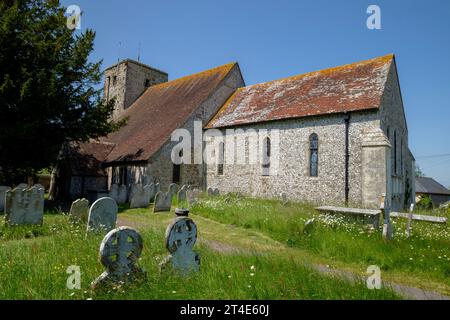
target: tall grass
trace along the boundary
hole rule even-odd
[[[412,227],[412,238],[406,238],[406,220],[401,219],[393,220],[395,232],[394,240],[387,242],[382,239],[381,229],[373,230],[362,224],[349,222],[340,215],[319,215],[310,204],[290,203],[284,207],[278,200],[251,199],[245,198],[229,197],[205,198],[193,207],[193,212],[203,216],[220,222],[239,226],[259,231],[289,246],[307,251],[320,259],[341,265],[352,265],[360,270],[364,270],[370,265],[377,265],[385,272],[390,272],[398,276],[424,283],[431,281],[445,285],[444,291],[448,292],[450,285],[450,231],[447,225],[440,225],[414,221]],[[316,219],[312,229],[307,233],[303,232],[305,222],[312,218]]]
[[[394,299],[399,298],[389,290],[369,290],[361,283],[352,283],[319,274],[306,268],[287,256],[274,252],[270,255],[261,255],[256,252],[248,254],[221,254],[212,250],[205,245],[197,244],[194,249],[201,255],[201,271],[185,279],[171,271],[160,274],[158,264],[167,254],[164,244],[164,228],[150,228],[143,226],[137,226],[144,240],[144,249],[139,264],[147,271],[147,280],[137,287],[124,287],[97,295],[90,292],[90,282],[100,275],[104,270],[98,259],[98,251],[102,236],[92,235],[85,239],[85,226],[70,223],[66,216],[46,215],[43,227],[24,227],[10,228],[0,225],[0,299],[198,299]],[[65,270],[71,265],[78,265],[81,269],[82,290],[67,290],[66,285],[68,275]],[[144,219],[167,219],[162,215],[152,215],[147,208]],[[136,215],[126,213],[130,211],[122,207],[122,211],[131,222]]]

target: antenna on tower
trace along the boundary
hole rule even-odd
[[[121,48],[121,43],[122,45],[121,41],[119,41],[118,46],[118,62],[120,62],[120,58]]]
[[[141,44],[139,41],[138,48],[138,54],[137,61],[140,62],[140,58],[141,48]]]

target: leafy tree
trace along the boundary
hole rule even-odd
[[[102,98],[102,90],[97,89],[102,77],[100,70],[101,62],[89,62],[88,58],[93,49],[95,31],[89,30],[79,34],[68,28],[64,9],[57,0],[1,0],[0,5],[0,183],[13,184],[20,182],[40,169],[53,165],[63,144],[69,141],[77,141],[82,142],[105,135],[119,128],[123,123],[110,120],[115,102],[105,103]]]
[[[423,210],[431,210],[433,207],[433,203],[429,195],[422,195],[416,205],[417,208]]]
[[[415,177],[424,177],[425,175],[422,171],[418,165],[416,165],[415,168]]]

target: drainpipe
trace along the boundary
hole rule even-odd
[[[345,204],[348,205],[349,197],[349,189],[350,191],[349,184],[349,156],[350,158],[349,151],[349,135],[350,119],[351,117],[349,113],[344,113],[345,133]]]

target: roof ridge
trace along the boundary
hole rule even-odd
[[[349,67],[353,67],[357,65],[369,64],[369,63],[377,61],[384,62],[394,59],[395,55],[393,54],[389,54],[377,57],[369,59],[346,64],[333,67],[325,68],[318,70],[290,76],[285,77],[265,82],[258,83],[237,89],[239,90],[243,90],[247,88],[251,88],[256,86],[268,84],[272,84],[276,82],[281,81],[299,79],[308,76],[312,76],[316,74],[320,74],[325,72],[338,71]]]

